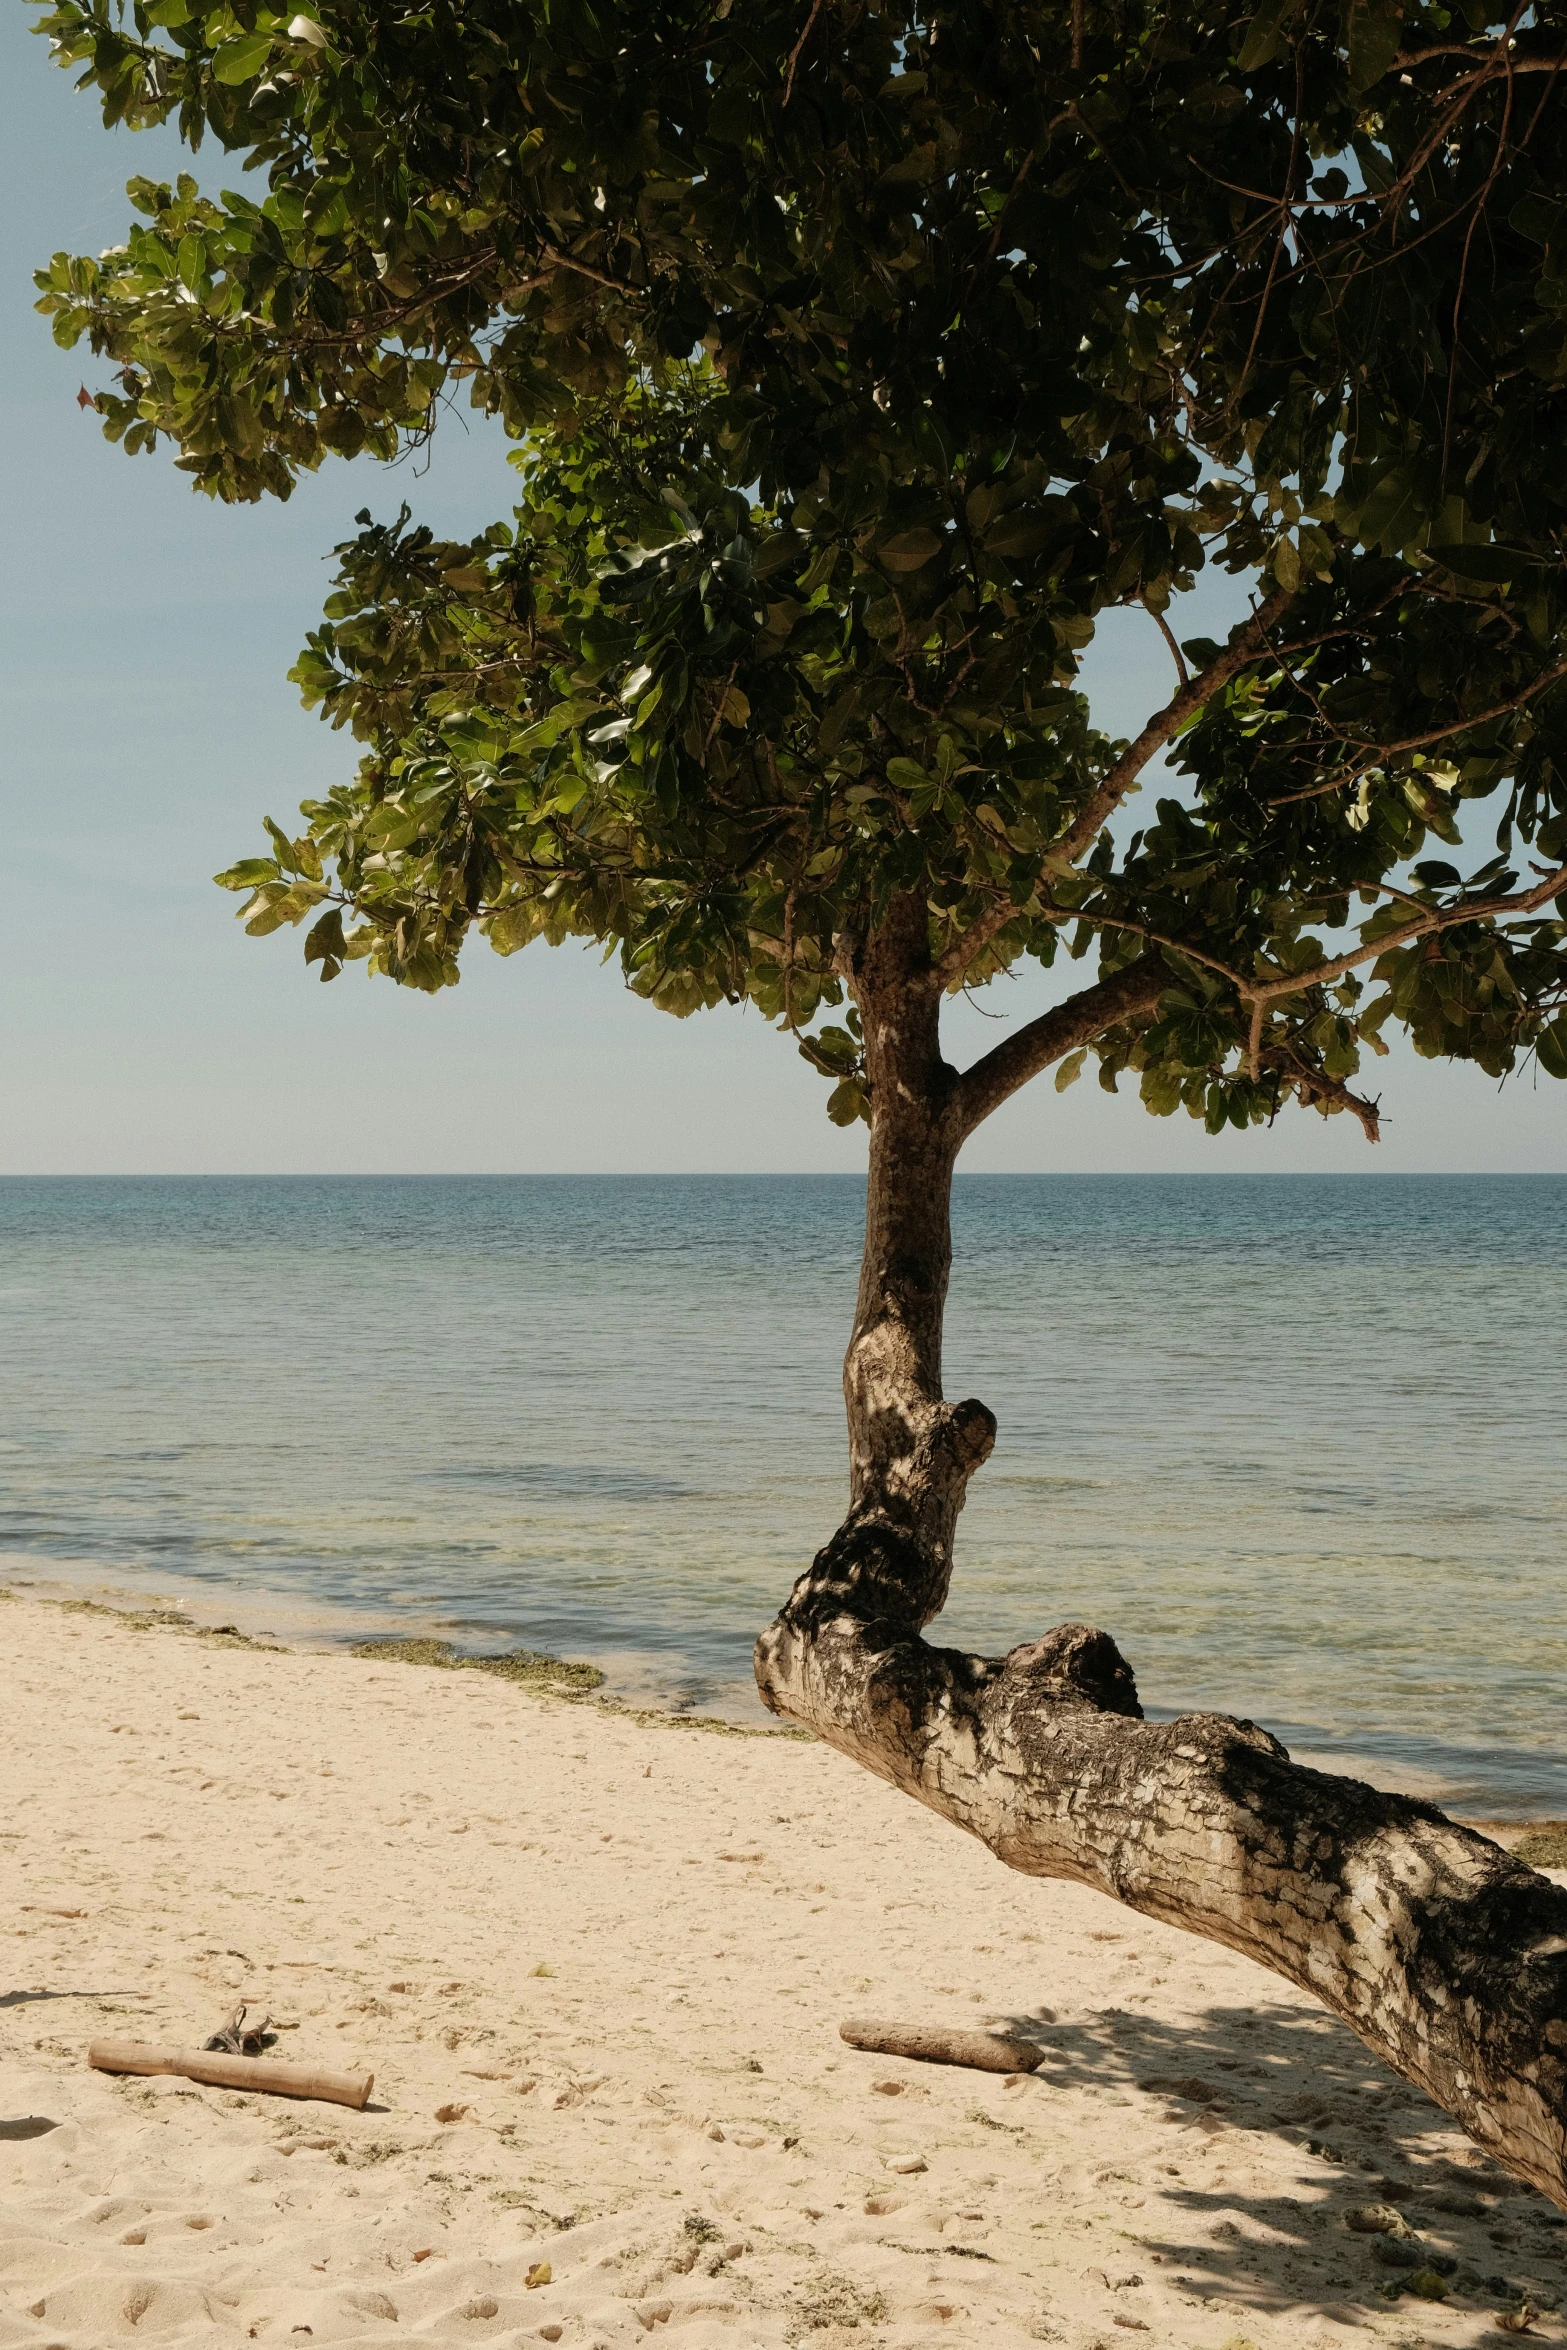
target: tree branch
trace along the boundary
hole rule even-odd
[[[1267,632],[1291,602],[1295,591],[1277,587],[1232,637],[1229,645],[1205,671],[1183,683],[1173,698],[1147,721],[1055,846],[1050,860],[1058,868],[1076,862],[1090,849],[1106,822],[1152,758],[1180,728],[1253,659],[1268,650]],[[939,986],[950,988],[1022,909],[1009,902],[995,906],[935,962],[934,975]],[[1180,653],[1160,615],[1154,614],[1180,662]]]
[[[807,23],[788,59],[785,86],[782,104],[787,108],[792,97],[796,73],[801,55],[821,13],[823,0],[813,0]]]
[[[1356,1094],[1341,1081],[1300,1059],[1288,1040],[1263,1048],[1249,1065],[1254,1081],[1266,1073],[1276,1075],[1282,1088],[1288,1085],[1303,1107],[1315,1102],[1331,1104],[1355,1117],[1370,1144],[1380,1140],[1380,1099],[1372,1100]],[[1260,1023],[1261,1007],[1254,1016]]]
[[[1324,985],[1415,940],[1469,924],[1528,914],[1567,891],[1567,864],[1517,895],[1418,909],[1407,922],[1302,972],[1246,974],[1183,942],[1128,919],[1047,905],[1046,915],[1130,933],[1187,957],[1232,983],[1251,1020],[1246,1063],[1255,1077],[1261,1069],[1263,1018],[1268,1005]],[[1018,1089],[1052,1063],[1116,1025],[1152,1010],[1174,976],[1166,964],[1146,957],[1128,969],[1099,982],[1031,1022],[970,1067],[954,1090],[951,1111],[962,1139]],[[1345,1099],[1365,1125],[1364,1104],[1346,1094]]]
[[[1389,895],[1417,909],[1407,924],[1361,943],[1337,957],[1300,972],[1280,974],[1275,970],[1249,975],[1191,943],[1133,920],[1079,909],[1045,905],[1041,910],[1048,918],[1061,922],[1075,921],[1140,937],[1150,944],[1170,949],[1229,982],[1253,1015],[1254,1056],[1262,1009],[1269,1003],[1331,982],[1357,967],[1415,939],[1469,923],[1531,912],[1567,889],[1567,864],[1546,876],[1531,890],[1518,895],[1427,907],[1407,893],[1385,884],[1376,885]]]
[[[1065,833],[1056,855],[1073,864],[1086,852],[1152,757],[1173,737],[1177,730],[1256,657],[1267,650],[1267,632],[1292,602],[1295,590],[1277,586],[1233,635],[1225,651],[1149,719]]]
[[[1354,786],[1364,775],[1385,767],[1389,760],[1408,751],[1425,748],[1518,712],[1524,705],[1567,675],[1567,657],[1548,667],[1506,701],[1418,734],[1380,746],[1361,736],[1360,745],[1372,754],[1345,774],[1269,802],[1274,809]],[[1350,739],[1344,729],[1333,728],[1341,743]]]
[[[1020,916],[1022,909],[1008,901],[994,905],[979,921],[940,956],[932,966],[933,977],[939,989],[954,988],[974,962],[1008,924]]]
[[[1104,1632],[1070,1623],[995,1660],[925,1643],[910,1599],[912,1546],[891,1523],[851,1519],[816,1560],[756,1647],[756,1678],[764,1702],[981,1841],[1014,1871],[1089,1885],[1130,1908],[1237,1950],[1320,2000],[1396,2071],[1435,2099],[1479,2145],[1562,2207],[1567,2200],[1567,1894],[1429,1804],[1293,1764],[1282,1744],[1252,1722],[1196,1712],[1162,1724],[1143,1720],[1130,1669]]]
[[[1101,980],[1031,1022],[992,1049],[961,1076],[953,1092],[948,1113],[961,1140],[1032,1077],[1063,1056],[1087,1044],[1113,1026],[1151,1011],[1172,981],[1172,973],[1158,958],[1145,958],[1129,968]]]
[[[1529,913],[1567,891],[1566,864],[1545,877],[1533,889],[1514,896],[1432,908],[1398,927],[1301,973],[1241,982],[1244,998],[1250,1003],[1266,1003],[1329,983],[1366,962],[1420,938],[1472,922]]]

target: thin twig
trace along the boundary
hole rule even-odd
[[[1275,808],[1293,804],[1351,786],[1402,753],[1423,748],[1510,715],[1567,674],[1567,657],[1550,667],[1508,701],[1415,736],[1380,746],[1361,736],[1360,744],[1372,754],[1347,773],[1299,792],[1281,796],[1268,804]],[[1342,730],[1335,729],[1341,742],[1347,739]]]
[[[1298,48],[1295,57],[1297,93],[1294,124],[1284,191],[1279,204],[1279,224],[1246,358],[1226,407],[1231,412],[1246,390],[1262,334],[1278,270],[1279,260],[1294,225],[1294,189],[1301,144],[1301,119],[1304,109],[1303,87],[1304,59]]]
[[[1486,181],[1474,203],[1461,254],[1458,283],[1454,299],[1443,434],[1440,488],[1445,494],[1453,431],[1461,349],[1461,323],[1471,246],[1484,215],[1487,202],[1504,165],[1514,97],[1513,78],[1509,63],[1505,101],[1494,153]]]
[[[1184,690],[1190,683],[1190,674],[1181,649],[1162,612],[1150,606],[1146,606],[1163,636],[1175,662],[1180,688]]]
[[[569,254],[564,253],[549,244],[541,248],[543,256],[557,266],[576,273],[609,290],[625,294],[639,294],[646,290],[604,274]]]
[[[731,667],[728,678],[717,700],[712,719],[704,744],[704,759],[710,750],[723,717],[728,694],[738,670],[738,660]]]
[[[814,0],[804,29],[787,61],[787,70],[782,105],[787,108],[792,97],[796,71],[801,55],[821,12],[825,0]]]

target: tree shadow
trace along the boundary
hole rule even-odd
[[[1216,2310],[1311,2314],[1379,2310],[1407,2294],[1411,2274],[1435,2271],[1455,2307],[1555,2306],[1567,2297],[1567,2217],[1459,2136],[1449,2116],[1394,2074],[1333,2017],[1271,2002],[1243,2007],[1216,2006],[1181,2024],[1114,2007],[1064,2024],[1042,2008],[995,2021],[1047,2050],[1033,2079],[1046,2087],[1133,2098],[1148,2108],[1139,2153],[1123,2173],[1100,2167],[1098,2184],[1129,2187],[1126,2234],[1191,2302]],[[1398,2232],[1352,2231],[1345,2213],[1383,2205]],[[1279,2185],[1280,2153],[1301,2158],[1293,2181]],[[1018,2121],[1029,2118],[1026,2087],[1013,2105]]]

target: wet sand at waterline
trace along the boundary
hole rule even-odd
[[[820,2350],[1043,2342],[1310,2350],[1355,2339],[1458,2345],[1496,2339],[1494,2311],[1526,2294],[1545,2309],[1533,2334],[1557,2342],[1567,2227],[1304,1998],[1246,1962],[1070,1886],[1033,1883],[816,1743],[721,1733],[384,1659],[292,1654],[18,1597],[2,1604],[5,1966],[0,1991],[0,2344],[92,2350],[116,2341],[630,2345],[662,2330],[692,2348],[809,2342]],[[365,2112],[90,2072],[93,2037],[199,2044],[242,1998],[272,2012],[280,2057],[376,2073]],[[1015,2080],[856,2053],[836,2029],[850,2013],[1030,2031],[1049,2051],[1039,2075]],[[1455,2271],[1447,2303],[1387,2298],[1389,2238],[1350,2231],[1345,2211],[1389,2201]]]

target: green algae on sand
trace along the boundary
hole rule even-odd
[[[538,1693],[580,1703],[589,1698],[605,1710],[631,1721],[734,1737],[771,1737],[813,1743],[815,1734],[792,1725],[749,1726],[706,1715],[676,1713],[663,1708],[635,1708],[600,1693],[606,1676],[597,1668],[582,1660],[562,1660],[541,1652],[522,1650],[493,1655],[463,1655],[445,1640],[418,1637],[373,1639],[357,1643],[349,1651],[356,1658],[397,1662],[441,1670],[477,1670],[495,1675]]]
[[[432,1638],[371,1639],[353,1645],[353,1656],[449,1670],[478,1670],[527,1686],[573,1696],[600,1689],[606,1676],[597,1668],[583,1661],[569,1661],[526,1649],[495,1655],[461,1655],[450,1642]]]
[[[1534,1824],[1529,1833],[1517,1839],[1511,1846],[1514,1856],[1534,1868],[1567,1868],[1567,1821],[1545,1821]]]

